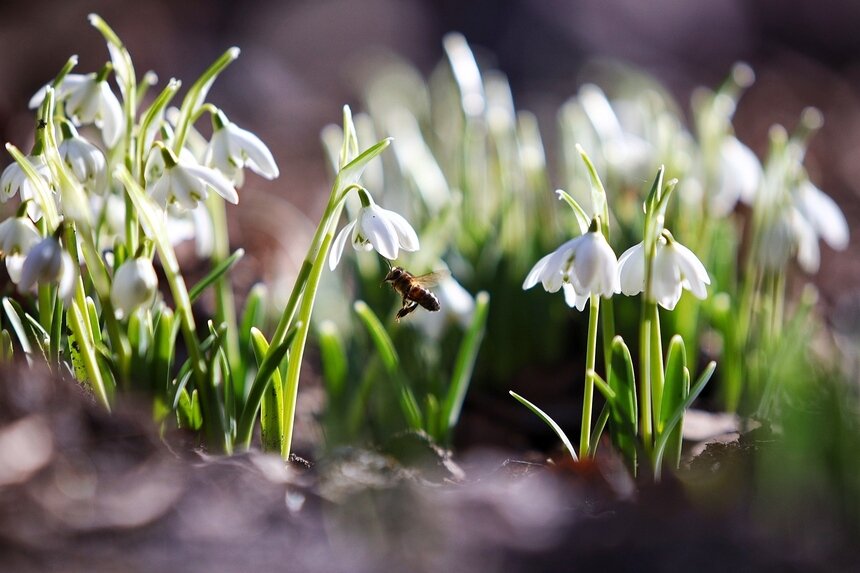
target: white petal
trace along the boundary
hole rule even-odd
[[[14,284],[18,284],[20,281],[22,268],[27,255],[23,254],[6,255],[6,264],[7,272],[11,280]]]
[[[844,215],[833,199],[807,180],[801,186],[799,190],[799,207],[804,216],[810,223],[820,237],[832,248],[836,250],[843,250],[848,247],[849,237],[849,227]]]
[[[194,233],[196,245],[195,251],[198,257],[202,259],[208,258],[212,256],[215,247],[214,226],[209,211],[205,205],[201,205],[191,211],[191,215],[193,220]]]
[[[329,256],[329,266],[330,270],[334,270],[339,262],[341,257],[348,237],[350,232],[357,223],[354,221],[346,225],[338,234],[331,246]]]
[[[375,205],[371,205],[361,210],[358,221],[358,231],[373,247],[379,253],[386,258],[392,260],[397,258],[399,251],[399,243],[396,229],[384,214],[384,210]]]
[[[230,135],[237,144],[241,150],[247,157],[249,167],[258,174],[270,180],[279,176],[279,171],[272,154],[268,148],[256,135],[249,131],[239,128],[235,124],[231,124],[223,129],[230,129]]]
[[[67,305],[70,302],[73,294],[76,282],[78,269],[75,266],[69,254],[63,251],[61,258],[61,274],[59,278],[58,295]]]
[[[675,252],[675,260],[680,270],[683,280],[687,281],[687,287],[693,295],[700,299],[705,299],[707,295],[706,285],[710,285],[710,278],[704,266],[695,254],[690,249],[676,242],[671,247]]]
[[[818,238],[813,227],[796,209],[792,209],[791,225],[797,250],[797,259],[799,264],[804,271],[808,273],[813,273],[817,272],[820,266],[820,249],[818,245]]]
[[[570,266],[575,252],[584,235],[570,240],[563,244],[555,251],[551,255],[544,268],[541,278],[544,287],[547,292],[557,292],[561,287],[564,280],[564,275],[570,272]]]
[[[536,285],[541,279],[542,274],[548,262],[554,253],[554,251],[541,258],[532,268],[525,279],[522,286],[523,290],[529,289]]]
[[[573,285],[569,283],[566,283],[562,286],[566,304],[570,307],[575,308],[580,311],[584,309],[586,304],[589,299],[588,295],[581,295],[577,293]]]
[[[752,204],[763,176],[762,166],[754,152],[735,137],[731,136],[725,138],[720,150],[721,185],[719,193],[713,199],[712,206],[716,214],[724,215],[731,211],[739,199],[745,203]]]
[[[652,290],[653,297],[660,305],[669,310],[673,309],[680,298],[682,289],[680,271],[677,265],[675,255],[671,248],[658,245],[653,263]]]
[[[388,221],[392,224],[396,231],[400,248],[406,251],[411,252],[419,250],[419,239],[414,229],[406,219],[398,213],[393,211],[379,208],[386,217]]]
[[[62,258],[63,252],[55,238],[49,237],[44,239],[30,250],[21,270],[20,280],[18,284],[19,292],[25,292],[29,290],[39,282],[51,282],[60,277],[63,262]]]
[[[220,195],[226,200],[233,204],[238,204],[238,194],[230,181],[225,178],[222,174],[210,168],[183,162],[181,165],[186,171],[209,185]]]
[[[642,242],[628,249],[621,255],[618,265],[619,271],[620,289],[625,295],[632,296],[640,293],[644,289],[645,273],[645,259],[644,246]]]
[[[105,143],[109,148],[115,146],[118,142],[124,130],[124,120],[122,108],[118,100],[111,90],[107,82],[101,82],[99,86],[100,106],[100,120],[103,136]]]

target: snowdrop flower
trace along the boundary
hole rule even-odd
[[[699,299],[705,299],[710,279],[704,266],[693,252],[673,239],[669,231],[665,231],[658,241],[653,262],[652,279],[652,299],[667,310],[673,310],[681,296],[682,289],[686,289]],[[643,243],[639,243],[623,253],[619,260],[619,276],[621,291],[626,295],[630,296],[643,292],[645,285],[645,252]]]
[[[64,123],[62,127],[64,138],[58,148],[59,153],[64,162],[84,188],[88,191],[101,195],[105,192],[108,182],[105,157],[101,150],[97,147],[78,135],[73,126]]]
[[[725,216],[732,212],[739,200],[747,204],[752,204],[763,178],[763,167],[753,151],[733,136],[727,136],[722,142],[719,153],[719,180],[716,192],[710,199],[710,207],[713,215],[720,217]]]
[[[553,252],[540,259],[529,272],[523,284],[523,289],[530,289],[540,281],[547,292],[556,292],[564,286],[565,301],[570,306],[582,311],[590,295],[601,295],[608,298],[614,293],[619,291],[618,276],[618,260],[603,235],[598,229],[595,218],[590,231],[563,244]]]
[[[40,241],[41,237],[34,224],[26,217],[14,217],[0,223],[0,255],[5,256],[7,271],[12,282],[17,284],[20,280],[22,266],[28,252]]]
[[[116,271],[111,289],[110,297],[116,313],[120,319],[131,314],[139,307],[150,302],[155,295],[159,283],[151,261],[144,257],[138,257],[124,262]]]
[[[58,292],[59,296],[67,301],[71,298],[77,273],[70,255],[62,249],[57,239],[53,237],[46,237],[30,249],[22,266],[18,286],[19,292],[24,293],[30,290],[37,285],[54,282],[59,283]]]
[[[18,163],[14,162],[5,168],[0,177],[0,203],[4,203],[19,193],[22,202],[30,200],[27,206],[27,214],[34,221],[41,219],[42,213],[38,195],[31,181]],[[42,155],[27,156],[27,159],[35,170],[45,181],[46,185],[50,186],[50,170]]]
[[[204,163],[209,166],[218,170],[233,182],[237,187],[242,185],[244,178],[243,168],[246,166],[259,175],[270,180],[279,176],[279,170],[269,149],[255,134],[241,128],[229,121],[225,115],[219,110],[217,114],[213,116],[213,134],[206,151]]]
[[[170,204],[175,203],[186,209],[193,209],[208,196],[207,188],[211,187],[227,201],[234,204],[238,203],[238,194],[230,181],[217,171],[209,167],[205,167],[182,155],[177,160],[171,151],[161,145],[161,153],[165,166],[163,173],[147,186],[147,190],[154,200],[164,207]]]
[[[758,261],[767,268],[773,270],[782,269],[794,253],[799,265],[806,273],[816,273],[820,265],[820,253],[819,240],[823,240],[827,245],[836,250],[844,250],[848,245],[850,233],[846,219],[837,204],[831,198],[805,178],[792,192],[789,205],[771,205],[772,214],[764,224],[757,252]]]
[[[62,81],[56,92],[57,101],[65,100],[65,111],[76,126],[94,124],[101,129],[105,144],[109,147],[115,146],[122,135],[124,128],[122,107],[108,85],[107,76],[111,69],[109,65],[97,74],[68,74]],[[37,108],[44,99],[49,85],[45,85],[31,99],[28,106],[32,109]]]
[[[332,245],[329,258],[329,268],[334,271],[341,258],[347,239],[351,231],[351,241],[354,249],[366,251],[375,250],[384,257],[390,260],[397,259],[400,250],[411,252],[419,250],[419,239],[414,229],[405,218],[395,212],[384,209],[375,204],[369,194],[362,187],[358,191],[363,205],[359,210],[356,219],[345,226],[336,237]]]

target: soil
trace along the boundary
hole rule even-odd
[[[757,451],[768,446],[769,432],[761,428],[735,442],[710,445],[683,470],[655,485],[635,481],[607,446],[592,463],[549,462],[532,454],[473,448],[454,458],[417,435],[400,435],[380,450],[341,449],[310,463],[296,458],[285,464],[278,457],[254,451],[227,457],[206,455],[184,434],[159,435],[147,406],[127,398],[109,415],[75,385],[54,380],[47,372],[0,371],[0,513],[0,571],[159,571],[208,572],[261,570],[313,572],[440,571],[716,571],[850,571],[860,562],[849,536],[803,527],[772,528],[755,510],[757,495],[752,474]]]

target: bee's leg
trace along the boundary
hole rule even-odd
[[[417,302],[410,301],[406,301],[402,307],[398,312],[396,316],[396,321],[398,321],[406,316],[415,310],[418,306]]]

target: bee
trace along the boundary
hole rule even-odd
[[[440,307],[439,299],[429,288],[437,283],[448,275],[448,270],[437,271],[416,277],[401,267],[393,267],[386,276],[383,282],[390,282],[392,287],[402,298],[402,305],[396,316],[398,322],[420,306],[432,312],[438,311]]]

